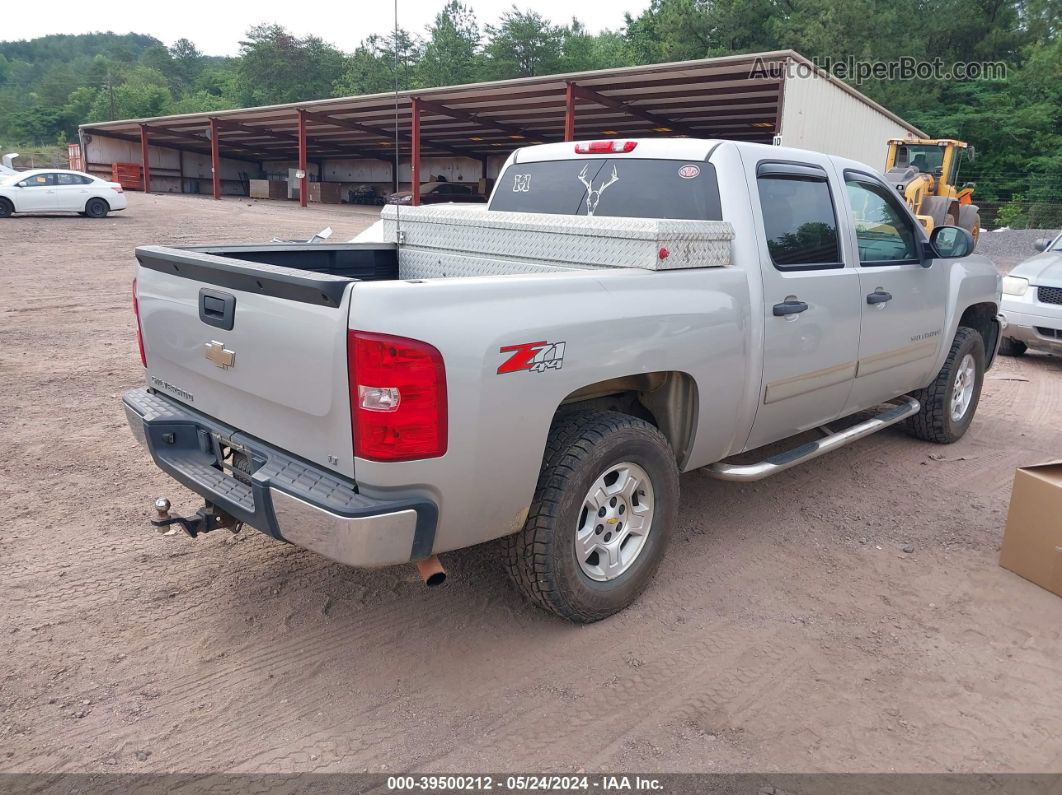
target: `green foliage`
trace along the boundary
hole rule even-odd
[[[386,37],[373,35],[364,40],[348,59],[344,71],[333,85],[335,95],[352,95],[381,93],[395,90],[397,69],[397,88],[403,90],[415,87],[416,66],[420,57],[420,43],[404,30],[398,30],[397,39],[394,34]]]
[[[997,225],[1002,226],[1016,228],[1025,228],[1028,222],[1026,210],[1027,206],[1023,195],[1017,193],[1011,201],[1000,207],[997,213],[996,219]]]
[[[432,26],[428,30],[429,36],[416,67],[416,81],[419,86],[426,87],[469,83],[477,81],[482,75],[482,64],[479,54],[481,39],[480,29],[473,11],[456,0],[450,0],[437,15]]]
[[[257,25],[248,31],[246,40],[240,42],[240,56],[237,62],[237,86],[241,96],[248,104],[259,105],[325,98],[332,95],[332,85],[343,64],[344,56],[339,50],[313,35],[302,39],[294,36],[280,25]]]
[[[503,13],[498,26],[488,25],[486,29],[489,40],[485,50],[487,69],[490,76],[497,79],[533,76],[561,72],[564,35],[562,30],[534,11],[522,11],[515,6]]]

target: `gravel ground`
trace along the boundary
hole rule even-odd
[[[46,772],[528,771],[1062,771],[1062,600],[998,567],[997,557],[1014,467],[1058,457],[1062,442],[1062,359],[1036,355],[1002,361],[987,378],[979,414],[966,438],[951,447],[931,447],[891,429],[759,484],[735,484],[687,473],[673,543],[654,584],[631,610],[589,627],[572,626],[526,606],[508,584],[492,544],[444,556],[451,576],[444,588],[424,589],[410,566],[371,571],[346,568],[249,530],[235,536],[219,531],[197,540],[156,534],[146,523],[152,498],[165,493],[182,509],[197,501],[154,467],[126,429],[119,394],[142,381],[129,295],[134,245],[145,243],[240,242],[307,235],[328,224],[345,240],[375,217],[372,210],[131,194],[129,211],[105,220],[23,217],[0,224],[0,659],[0,771]]]
[[[1004,274],[1017,265],[1038,253],[1034,247],[1035,241],[1040,238],[1054,238],[1060,230],[1008,230],[984,231],[979,237],[976,252],[992,259]]]

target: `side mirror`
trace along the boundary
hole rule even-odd
[[[974,162],[976,155],[975,147],[971,145],[968,146],[966,151],[967,153],[967,158],[969,162]]]
[[[1043,252],[1047,250],[1051,242],[1051,238],[1040,238],[1035,240],[1034,245],[1035,250],[1039,252]]]
[[[967,256],[972,253],[975,247],[975,242],[972,235],[968,230],[959,227],[946,225],[935,227],[930,236],[930,245],[935,255],[940,258],[959,258]]]

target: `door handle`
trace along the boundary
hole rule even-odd
[[[777,317],[797,314],[806,311],[809,307],[808,303],[798,300],[789,300],[773,305],[773,315]]]
[[[888,302],[892,300],[892,294],[883,290],[876,290],[866,296],[866,302],[870,305],[874,305]]]
[[[234,314],[236,302],[235,296],[224,292],[201,287],[199,294],[199,317],[202,322],[225,330],[232,330],[234,326]]]

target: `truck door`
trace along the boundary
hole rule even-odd
[[[752,202],[759,240],[763,293],[764,353],[758,409],[746,450],[825,423],[839,416],[847,402],[855,372],[860,330],[859,273],[853,263],[845,264],[838,229],[838,205],[844,198],[828,177],[826,158],[808,153],[806,162],[779,162],[766,159],[746,164],[748,182],[754,186]]]
[[[944,326],[947,301],[948,268],[945,262],[932,263],[930,268],[923,267],[920,252],[922,234],[915,220],[888,186],[871,174],[846,169],[843,175],[846,187],[845,210],[850,215],[850,244],[856,247],[859,263],[861,328],[856,377],[845,413],[866,408],[923,386],[931,380]]]

